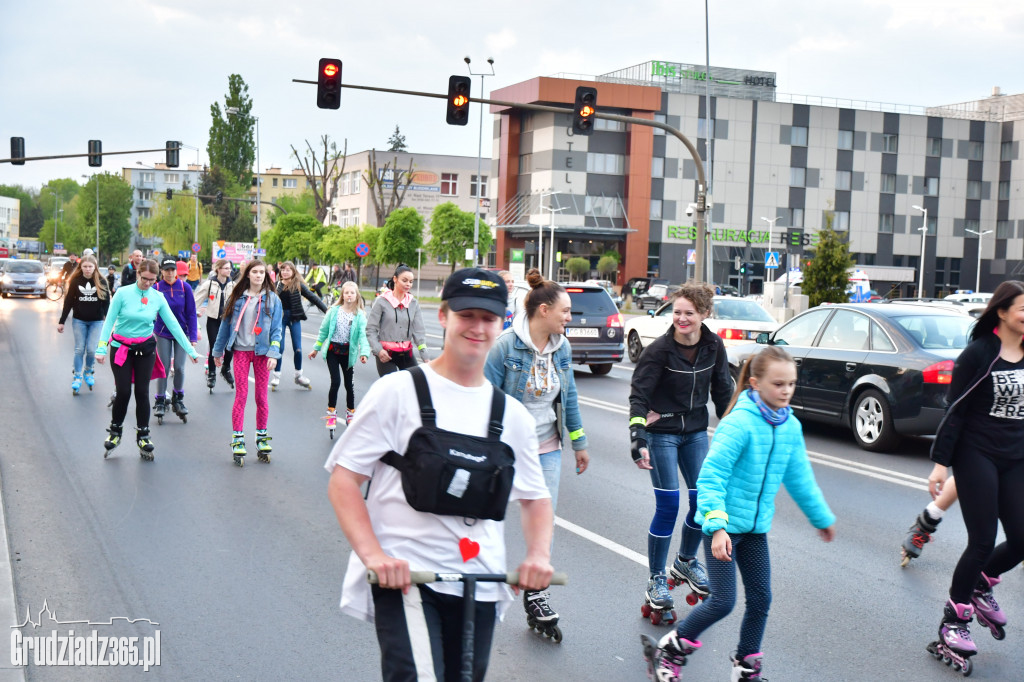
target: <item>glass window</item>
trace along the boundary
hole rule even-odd
[[[665,159],[660,157],[652,157],[652,177],[657,178],[664,177],[664,173]]]
[[[971,160],[983,160],[983,143],[979,141],[970,141],[968,145],[968,158]]]
[[[927,222],[927,234],[931,235],[935,235],[937,231],[937,216],[933,216],[929,215]]]
[[[297,179],[293,178],[287,178],[282,180],[283,188],[289,188],[293,189],[297,188]]]
[[[879,233],[892,233],[894,226],[894,214],[880,214],[879,219]]]
[[[847,130],[838,130],[838,136],[837,147],[841,150],[853,150],[853,143],[854,135],[853,131]]]
[[[657,122],[663,123],[667,123],[666,114],[655,114],[653,119]],[[665,135],[666,133],[663,129],[659,128],[653,128],[653,135]],[[601,120],[600,118],[595,120]]]
[[[350,210],[349,218],[352,225],[359,225],[359,217],[360,209],[354,208]]]
[[[975,320],[972,316],[955,314],[947,316],[903,316],[896,318],[897,324],[905,330],[920,347],[927,349],[962,349],[966,347],[968,333]]]
[[[805,186],[806,182],[806,168],[801,168],[791,167],[790,172],[790,186],[799,187]]]
[[[999,220],[996,224],[996,237],[1005,239],[1013,237],[1013,222],[1009,220]]]
[[[475,175],[471,175],[470,192],[470,197],[486,197],[487,189],[488,176],[480,176],[483,180],[479,184],[477,180],[478,176],[474,174]]]
[[[807,146],[808,130],[806,126],[792,126],[791,129],[790,144],[794,146]]]
[[[928,138],[927,143],[927,155],[933,157],[937,157],[941,156],[942,150],[942,138]]]
[[[534,130],[534,123],[533,116],[531,112],[523,112],[520,114],[521,126],[521,132],[528,132]]]
[[[442,173],[441,190],[441,196],[454,196],[458,194],[458,187],[457,185],[458,175],[454,173]]]
[[[870,319],[863,315],[849,310],[839,309],[826,326],[818,344],[819,348],[850,350],[867,350],[870,327]]]
[[[851,171],[836,171],[836,190],[851,190],[852,176]]]
[[[587,172],[602,174],[622,174],[624,171],[624,155],[604,153],[594,153],[592,152],[587,154]]]
[[[585,197],[585,212],[596,217],[622,218],[621,204],[613,197],[588,196]]]
[[[898,136],[894,134],[883,134],[882,141],[882,152],[895,153],[898,151]]]
[[[176,184],[180,182],[180,177],[178,173],[164,173],[164,182],[168,184]]]
[[[597,118],[594,121],[594,130],[619,131],[625,131],[627,125],[623,122]]]
[[[702,117],[698,119],[698,129],[697,138],[706,138],[707,136],[705,132],[707,125],[707,119]],[[711,125],[712,137],[714,137],[715,129],[715,120],[711,119]]]
[[[650,203],[650,219],[654,220],[662,218],[662,199],[652,199]]]
[[[880,192],[892,194],[895,193],[896,183],[896,174],[882,174],[881,179]]]
[[[358,170],[351,173],[351,184],[350,189],[352,193],[356,193],[360,192],[361,174]]]
[[[871,322],[871,350],[880,351],[895,352],[896,348],[880,326],[877,323]]]
[[[938,196],[939,179],[936,177],[926,177],[924,180],[924,196]]]
[[[154,182],[154,172],[143,172],[139,175],[141,175],[141,181],[150,183]]]
[[[772,339],[775,345],[806,347],[810,347],[819,330],[831,311],[827,309],[816,309],[803,314],[795,318],[779,329],[774,335]]]
[[[981,181],[969,181],[967,183],[967,199],[981,199],[982,195],[982,185]]]
[[[804,228],[804,209],[800,208],[789,208],[787,211],[787,224],[794,228]]]
[[[519,156],[519,174],[528,174],[532,172],[532,154],[523,154]]]
[[[835,211],[833,219],[833,229],[837,231],[848,231],[850,223],[850,213],[846,211]]]
[[[1010,185],[1009,181],[1000,181],[998,184],[998,200],[1008,200],[1010,197]]]
[[[273,178],[272,181],[272,187],[278,187],[279,181],[279,179],[277,178]]]
[[[1001,143],[1000,152],[1000,161],[1006,161],[1013,160],[1013,141],[1005,141]]]

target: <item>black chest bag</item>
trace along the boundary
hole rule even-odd
[[[420,409],[422,425],[413,432],[404,455],[391,450],[381,458],[382,462],[395,468],[401,473],[403,491],[410,506],[420,512],[477,519],[503,520],[513,483],[515,456],[511,447],[500,440],[506,395],[497,388],[493,388],[487,438],[483,438],[439,429],[426,378],[420,367],[407,370],[412,376]]]

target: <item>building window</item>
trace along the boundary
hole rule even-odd
[[[880,192],[883,193],[894,194],[896,186],[896,174],[882,174],[881,177]]]
[[[852,175],[851,171],[837,171],[836,176],[836,190],[850,190],[852,185]]]
[[[697,138],[706,138],[707,119],[702,117],[698,119],[698,131]],[[713,138],[715,135],[715,121],[713,118],[711,121],[711,132]]]
[[[804,168],[790,167],[790,186],[797,187],[801,187],[805,186],[806,180],[806,169]]]
[[[152,201],[152,190],[144,189],[139,189],[139,201]]]
[[[846,211],[834,211],[833,228],[836,231],[848,231],[850,224],[850,213]]]
[[[893,233],[894,221],[894,214],[880,214],[879,219],[879,233]]]
[[[965,236],[968,238],[977,238],[979,233],[981,232],[980,227],[980,221],[976,219],[967,219],[965,222]]]
[[[979,141],[970,141],[968,145],[968,158],[971,160],[983,160],[983,143]]]
[[[1013,238],[1013,222],[1009,220],[1001,220],[996,222],[996,237],[1002,239]]]
[[[347,209],[339,209],[337,212],[337,222],[340,226],[344,227],[348,225],[348,213],[349,213]]]
[[[935,235],[937,231],[937,216],[929,216],[927,222],[927,227],[926,234],[931,235]]]
[[[154,172],[142,172],[140,175],[141,182],[150,183],[154,182]]]
[[[441,188],[441,196],[456,196],[458,193],[458,189],[457,185],[458,175],[454,173],[442,173]]]
[[[665,114],[654,114],[654,121],[664,124],[668,122]],[[663,129],[655,127],[653,130],[653,135],[665,135],[666,133]]]
[[[529,112],[523,112],[521,115],[521,131],[523,133],[532,131],[534,128],[533,114]]]
[[[348,195],[350,192],[350,174],[345,173],[341,175],[340,181],[339,194],[342,195]]]
[[[942,152],[942,138],[928,138],[927,143],[927,151],[926,149],[927,156],[934,157],[940,157]]]
[[[1008,200],[1010,197],[1010,185],[1009,181],[1000,181],[998,184],[998,200]]]
[[[1013,160],[1013,141],[1005,141],[1001,143],[1000,152],[1000,161],[1006,161]]]
[[[282,184],[283,188],[293,189],[297,189],[297,179],[291,178],[286,178],[282,180]]]
[[[935,177],[926,177],[924,180],[924,196],[938,196],[938,191],[939,179]]]
[[[787,211],[787,224],[793,228],[804,228],[804,209],[800,208],[789,208]]]
[[[981,181],[971,181],[970,179],[967,183],[967,199],[982,199],[982,185]]]
[[[662,217],[662,211],[663,203],[661,199],[652,199],[650,202],[650,219],[655,220],[660,220]]]
[[[616,131],[620,132],[625,131],[627,125],[623,122],[597,118],[594,121],[594,130]]]
[[[652,157],[652,178],[660,178],[664,176],[665,159],[661,157]]]
[[[882,139],[882,152],[895,153],[898,151],[898,136],[894,134],[883,134]]]
[[[807,146],[808,130],[806,126],[792,126],[790,130],[791,133],[790,138],[790,144],[793,146]]]
[[[164,182],[168,184],[176,184],[180,183],[180,177],[178,173],[164,173]]]
[[[587,172],[592,173],[621,175],[624,171],[624,155],[601,153],[587,153]]]
[[[272,181],[272,187],[278,187],[279,181],[279,179],[277,178],[273,178]]]
[[[350,210],[349,215],[350,224],[356,226],[360,225],[360,211],[357,207]]]
[[[470,192],[470,197],[486,197],[487,193],[487,188],[488,176],[480,176],[482,179],[482,184],[477,182],[478,175],[471,175]]]
[[[138,211],[139,218],[147,218],[147,219],[151,216],[151,212],[150,208],[146,207],[147,208],[139,208]]]
[[[532,172],[532,154],[521,154],[519,157],[519,169],[518,171],[520,175],[524,174],[528,174]]]
[[[585,212],[596,217],[622,218],[622,212],[620,203],[613,197],[588,196],[585,197]]]
[[[853,148],[854,132],[849,130],[838,130],[838,136],[837,147],[841,150],[852,150]]]
[[[353,171],[350,175],[350,193],[356,194],[361,191],[361,171]]]

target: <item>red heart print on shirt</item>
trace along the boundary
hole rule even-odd
[[[254,334],[258,336],[262,331],[262,328],[259,326],[255,326],[253,332],[254,330]]]
[[[480,544],[465,537],[459,540],[459,548],[464,562],[468,561],[478,556],[480,551]]]
[[[141,302],[143,305],[147,305],[148,303],[148,298],[144,297],[141,298]]]

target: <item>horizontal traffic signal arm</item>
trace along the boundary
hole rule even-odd
[[[16,160],[22,161],[31,161],[61,159],[72,158],[80,158],[92,156],[106,156],[162,152],[168,152],[168,147],[162,147],[160,148],[123,151],[105,151],[98,154],[83,153],[56,155],[37,156],[25,157],[21,159],[8,158],[0,159],[0,163],[11,163]]]
[[[182,197],[193,198],[197,196],[201,199],[213,201],[217,201],[217,195],[194,195],[196,194],[175,190],[173,196],[176,197]],[[243,197],[232,197],[222,196],[220,200],[245,203],[250,205],[258,202],[254,199]],[[271,200],[262,200],[258,203],[271,206],[281,211],[282,213],[287,215],[287,211]]]

